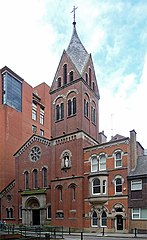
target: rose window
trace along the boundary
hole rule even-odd
[[[32,148],[30,153],[30,157],[32,161],[36,161],[39,160],[39,159],[41,155],[41,151],[40,147],[36,146]]]

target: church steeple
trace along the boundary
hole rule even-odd
[[[73,12],[74,12],[73,31],[67,50],[64,50],[59,63],[53,82],[50,92],[51,96],[52,107],[52,137],[54,138],[64,135],[70,134],[77,131],[82,131],[84,132],[94,139],[98,140],[99,124],[99,92],[95,74],[94,67],[91,55],[87,52],[80,39],[78,35],[76,30],[75,13],[75,6]]]
[[[75,23],[73,26],[73,32],[70,42],[66,51],[66,52],[76,67],[78,71],[80,74],[81,76],[82,74],[83,68],[84,68],[87,61],[89,57],[89,55],[79,38],[77,33]]]

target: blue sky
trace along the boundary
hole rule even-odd
[[[0,42],[0,68],[6,65],[19,75],[32,86],[45,82],[49,85],[51,84],[63,51],[67,48],[72,34],[72,29],[73,15],[71,12],[74,5],[78,7],[76,11],[76,26],[78,34],[87,51],[92,54],[98,84],[101,98],[100,101],[100,131],[104,130],[109,140],[111,136],[117,133],[125,136],[129,136],[129,131],[133,129],[137,132],[137,140],[141,143],[144,148],[147,148],[147,116],[146,112],[147,94],[146,95],[147,87],[147,0],[48,0],[0,0],[0,7],[1,11],[0,18],[0,27],[1,31]]]

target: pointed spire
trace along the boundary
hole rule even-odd
[[[73,30],[72,36],[70,42],[66,51],[69,56],[73,62],[80,74],[81,74],[86,62],[87,62],[87,60],[89,56],[89,55],[86,50],[79,38],[76,30],[75,13],[76,7],[75,9],[75,5],[74,8],[72,12],[74,11],[74,15]]]

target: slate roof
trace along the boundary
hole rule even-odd
[[[147,175],[147,156],[145,155],[141,156],[139,156],[137,160],[137,165],[135,169],[136,170],[131,171],[129,175],[130,176],[136,176],[143,175]]]
[[[66,52],[76,67],[80,74],[82,74],[83,69],[90,55],[87,52],[85,48],[81,42],[78,36],[75,25],[74,25],[73,29],[73,33],[69,44],[67,49]]]
[[[113,141],[123,139],[127,137],[117,134],[111,138],[110,142]]]

